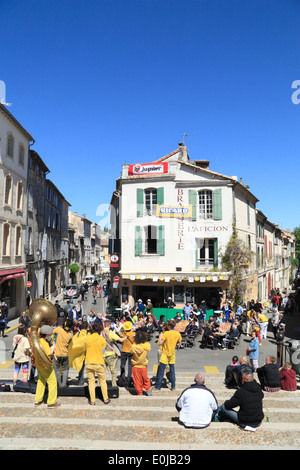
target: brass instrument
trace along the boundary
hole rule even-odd
[[[45,353],[43,348],[40,343],[39,336],[39,330],[41,326],[46,325],[53,326],[57,319],[57,311],[54,305],[49,301],[45,299],[35,299],[31,304],[29,308],[29,315],[31,319],[31,336],[34,356],[38,355],[46,369],[52,366],[52,362]]]

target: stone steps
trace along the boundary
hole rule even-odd
[[[178,415],[175,404],[180,393],[193,382],[194,374],[177,373],[176,391],[171,392],[167,387],[149,397],[145,396],[139,397],[135,395],[133,389],[120,388],[120,399],[112,399],[108,406],[98,399],[94,407],[90,406],[85,397],[59,397],[60,407],[49,410],[46,405],[34,407],[34,395],[12,392],[0,394],[0,449],[62,449],[151,450],[168,450],[231,449],[234,443],[235,449],[300,449],[300,391],[288,392],[265,393],[264,404],[265,419],[256,432],[245,432],[230,423],[212,423],[205,429],[186,429],[178,424]],[[214,392],[220,405],[234,394],[234,390],[228,390],[224,385],[224,374],[207,374],[206,379],[206,386]]]

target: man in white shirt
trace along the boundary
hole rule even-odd
[[[201,373],[197,373],[194,379],[195,383],[185,390],[183,392],[177,401],[176,406],[177,411],[179,411],[179,423],[184,425],[185,427],[202,428],[207,427],[213,419],[218,409],[218,404],[216,398],[211,390],[210,390],[204,385],[205,381],[205,376]]]

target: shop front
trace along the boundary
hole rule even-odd
[[[6,303],[8,307],[8,318],[11,319],[17,315],[21,313],[22,309],[25,308],[25,277],[26,273],[24,269],[20,268],[21,269],[1,270],[0,273],[0,301]]]
[[[167,302],[170,298],[175,305],[175,309],[182,309],[187,302],[198,305],[204,300],[208,308],[218,310],[225,299],[226,295],[226,289],[228,289],[228,280],[221,276],[194,277],[190,276],[177,277],[173,276],[148,276],[123,275],[120,288],[121,303],[127,300],[132,308],[140,298],[145,303],[149,298],[154,308],[164,308]]]

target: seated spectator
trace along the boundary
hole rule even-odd
[[[292,364],[288,362],[284,364],[283,368],[280,373],[280,377],[282,389],[285,390],[289,391],[293,391],[297,390],[296,372],[292,369]]]
[[[202,337],[202,342],[201,344],[202,348],[206,348],[210,341],[213,346],[213,349],[216,350],[218,345],[218,339],[217,337],[212,330],[212,325],[213,324],[209,323],[204,327],[204,329]]]
[[[279,364],[276,363],[276,358],[273,356],[267,356],[265,365],[257,369],[257,373],[262,389],[268,392],[275,392],[281,390],[281,384],[279,368]]]
[[[219,409],[216,417],[221,421],[231,421],[239,426],[243,429],[253,431],[260,425],[264,417],[263,408],[263,399],[264,395],[259,385],[255,380],[251,372],[244,372],[242,375],[242,380],[240,388],[235,392],[231,399],[225,401],[223,405]],[[233,409],[239,407],[238,412]]]
[[[222,350],[227,350],[228,343],[230,343],[234,341],[234,339],[239,337],[239,330],[238,330],[236,325],[234,324],[233,324],[231,329],[230,330],[223,339],[222,342]]]
[[[217,401],[212,391],[207,388],[204,384],[206,379],[202,373],[197,373],[194,379],[195,384],[192,384],[189,388],[185,389],[177,401],[176,406],[177,411],[179,411],[179,423],[188,428],[202,428],[207,427],[214,418],[218,407]]]
[[[231,364],[226,367],[225,376],[225,385],[229,388],[236,388],[236,387],[241,385],[242,381],[242,374],[246,372],[251,372],[252,374],[254,373],[254,369],[250,366],[248,359],[246,356],[241,356],[239,360],[239,364],[235,365]]]

